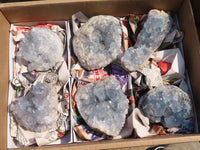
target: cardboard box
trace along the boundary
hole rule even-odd
[[[9,31],[11,23],[23,22],[44,21],[50,20],[54,21],[59,20],[67,20],[71,18],[71,15],[78,11],[81,11],[89,17],[96,15],[102,14],[118,16],[124,16],[129,13],[142,14],[153,8],[161,9],[177,13],[181,29],[184,31],[185,36],[183,42],[184,52],[186,67],[188,71],[192,89],[199,127],[200,127],[200,103],[199,99],[200,95],[200,66],[199,68],[200,60],[200,47],[192,10],[191,5],[189,0],[123,0],[73,0],[75,1],[67,0],[60,0],[54,1],[48,0],[50,1],[40,1],[0,4],[0,98],[0,134],[1,140],[0,145],[0,149],[7,149],[7,116],[8,96],[9,74]],[[160,136],[148,138],[132,139],[111,140],[96,142],[88,142],[69,144],[65,144],[49,146],[21,148],[22,149],[61,149],[105,149],[118,148],[133,147],[155,145],[196,141],[200,141],[200,134],[193,134],[189,135]]]

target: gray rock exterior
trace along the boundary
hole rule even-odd
[[[121,49],[122,31],[120,23],[118,19],[112,16],[108,16],[98,15],[100,16],[95,16],[89,19],[79,30],[75,32],[75,34],[73,38],[73,46],[74,52],[77,57],[79,61],[81,66],[88,70],[92,70],[99,69],[106,66],[116,59],[118,55],[122,53]]]
[[[16,54],[16,59],[24,65],[27,66],[29,71],[35,70],[38,71],[46,71],[53,68],[59,61],[61,61],[64,49],[63,44],[61,40],[58,35],[49,29],[45,27],[40,28],[36,27],[29,31],[19,46],[19,50]]]
[[[34,86],[33,86],[27,95],[18,99],[14,101],[10,104],[10,111],[13,115],[18,124],[26,130],[32,131],[35,132],[40,132],[47,131],[49,130],[57,127],[56,124],[58,117],[58,96],[55,88],[53,88],[52,84],[48,84],[39,82]]]
[[[126,68],[129,72],[136,71],[143,64],[147,61],[151,54],[160,46],[166,35],[170,30],[172,22],[170,15],[169,15],[163,11],[159,11],[159,10],[154,9],[149,11],[147,20],[145,21],[143,29],[142,29],[137,38],[136,44],[132,47],[128,48],[128,49],[121,58],[121,62],[125,69]]]
[[[118,136],[125,122],[126,115],[128,112],[128,105],[129,101],[126,97],[122,92],[121,87],[119,82],[114,76],[110,76],[96,82],[87,84],[79,89],[78,90],[75,96],[75,99],[77,103],[77,107],[81,115],[87,124],[92,128],[96,130],[104,133],[111,136]]]
[[[193,122],[189,121],[190,120],[194,117],[193,114],[191,99],[189,98],[188,94],[184,92],[179,88],[175,86],[171,85],[165,85],[151,90],[140,99],[138,107],[145,116],[149,118],[151,123],[162,123],[162,125],[166,128],[170,129],[171,128],[179,128],[181,132],[182,131],[186,132],[190,132],[194,129]]]

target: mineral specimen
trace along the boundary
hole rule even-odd
[[[79,89],[78,90],[75,96],[75,99],[77,103],[77,107],[81,115],[88,125],[92,128],[107,134],[108,135],[113,136],[117,136],[120,132],[125,122],[126,115],[128,111],[128,100],[124,94],[122,92],[119,81],[118,82],[114,76],[110,76],[96,82],[87,84]]]
[[[155,123],[161,123],[164,127],[169,129],[172,128],[179,128],[180,133],[181,132],[188,132],[188,133],[192,132],[194,128],[192,120],[193,116],[192,105],[191,100],[188,95],[188,94],[184,92],[179,88],[175,86],[171,85],[167,85],[159,87],[158,87],[149,91],[147,94],[142,97],[141,98],[139,102],[138,107],[142,112],[142,113],[150,119],[150,122]]]
[[[35,70],[38,71],[46,71],[54,67],[56,63],[60,61],[62,58],[64,48],[60,38],[59,38],[57,34],[45,27],[40,28],[36,27],[29,31],[19,46],[19,50],[16,55],[17,60],[23,64],[23,65],[27,66],[29,71]]]
[[[56,122],[58,118],[58,114],[57,110],[58,104],[58,97],[56,91],[51,84],[49,84],[38,82],[29,92],[25,97],[22,97],[14,101],[10,104],[10,110],[18,124],[26,130],[27,130],[35,132],[41,132],[46,131],[50,129],[56,128]]]
[[[73,40],[73,46],[75,55],[77,56],[80,63],[84,68],[88,70],[92,70],[99,69],[106,66],[111,63],[114,59],[116,59],[119,54],[121,54],[121,45],[122,31],[120,23],[118,19],[112,16],[108,16],[98,15],[100,16],[95,16],[91,18],[76,32],[75,33]]]
[[[170,30],[172,22],[170,15],[169,15],[163,11],[161,11],[153,9],[148,13],[148,17],[145,23],[143,28],[139,34],[137,38],[137,41],[135,45],[127,50],[121,58],[121,62],[124,67],[129,71],[135,71],[149,58],[152,53],[153,52],[160,46],[166,35]]]

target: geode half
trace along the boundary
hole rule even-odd
[[[129,102],[125,95],[123,93],[119,82],[114,76],[110,76],[96,82],[87,84],[79,89],[78,90],[75,96],[75,99],[77,103],[77,107],[81,115],[87,124],[92,128],[96,130],[104,133],[111,136],[118,136],[125,122],[126,115],[128,111],[128,102]]]
[[[40,132],[47,131],[50,129],[56,128],[56,124],[58,117],[58,96],[56,92],[56,89],[51,85],[53,84],[48,84],[39,82],[34,86],[32,87],[28,94],[24,97],[22,97],[14,101],[10,104],[10,110],[18,124],[26,130],[28,130],[34,132]]]
[[[64,48],[61,40],[58,35],[49,29],[45,27],[40,28],[36,27],[30,30],[25,37],[21,42],[19,46],[19,50],[16,54],[16,59],[24,65],[27,66],[29,71],[35,70],[38,71],[46,71],[53,68],[62,58]]]
[[[171,85],[167,85],[159,87],[158,87],[149,91],[146,95],[142,96],[139,102],[138,107],[144,115],[150,119],[150,122],[155,123],[161,123],[164,127],[169,129],[172,128],[180,128],[180,132],[181,130],[183,131],[184,130],[188,132],[192,132],[194,125],[193,127],[193,122],[189,121],[190,120],[194,117],[193,115],[191,99],[190,99],[188,94],[184,92],[179,88],[175,86]]]
[[[88,70],[92,70],[99,69],[106,66],[111,63],[114,59],[116,59],[118,55],[122,53],[121,49],[122,31],[120,23],[118,19],[112,16],[108,16],[100,15],[99,16],[95,16],[89,19],[75,34],[73,38],[73,46],[74,52],[77,57],[79,61],[81,66]]]
[[[137,38],[136,44],[128,49],[121,58],[121,62],[124,67],[129,71],[135,71],[141,67],[141,65],[145,63],[153,52],[160,46],[166,35],[170,30],[172,24],[172,20],[170,16],[171,15],[169,15],[163,11],[159,11],[159,10],[154,9],[149,11],[147,20],[145,22],[143,28],[139,34]]]

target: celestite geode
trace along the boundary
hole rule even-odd
[[[74,52],[77,57],[79,61],[81,66],[88,70],[92,70],[99,69],[106,66],[111,63],[114,59],[116,59],[118,55],[122,53],[121,49],[122,31],[120,23],[118,19],[112,16],[108,16],[100,15],[99,16],[95,16],[89,19],[75,34],[73,38],[73,46]]]
[[[194,116],[193,117],[192,104],[191,100],[188,95],[188,94],[184,92],[179,88],[175,86],[171,85],[164,85],[166,86],[161,86],[151,90],[146,94],[142,96],[139,102],[138,107],[145,116],[149,118],[151,123],[162,123],[162,125],[166,128],[170,129],[171,128],[179,128],[180,132],[184,131],[185,132],[189,132],[189,133],[193,132],[194,126],[193,122],[191,121]]]
[[[117,136],[120,132],[125,122],[126,115],[128,111],[128,102],[129,102],[125,95],[123,93],[119,82],[114,76],[110,76],[96,82],[87,84],[79,89],[78,90],[75,96],[75,99],[77,103],[77,107],[81,115],[87,124],[92,128],[96,130],[107,134],[108,135],[113,136]]]
[[[11,103],[9,108],[14,117],[18,124],[26,130],[28,130],[34,132],[40,132],[47,131],[53,128],[57,128],[56,124],[58,117],[58,96],[55,88],[50,84],[38,82],[35,86],[33,86],[27,95],[16,100]]]
[[[46,71],[53,68],[59,61],[61,61],[64,49],[63,44],[61,40],[58,35],[49,29],[45,27],[39,28],[40,27],[35,27],[30,30],[25,37],[20,43],[19,46],[19,50],[16,54],[16,57],[20,63],[21,62],[23,65],[27,66],[29,71],[35,70],[38,71]]]
[[[149,11],[147,20],[145,22],[143,28],[139,34],[137,38],[136,44],[132,47],[128,48],[128,49],[124,54],[121,59],[121,63],[129,72],[136,71],[142,64],[146,63],[145,62],[156,49],[160,46],[166,35],[170,30],[172,22],[170,15],[169,15],[163,11],[159,11],[159,10],[154,9]]]

